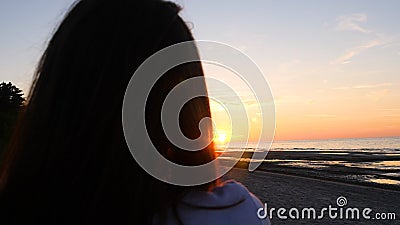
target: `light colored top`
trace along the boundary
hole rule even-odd
[[[168,210],[167,217],[167,221],[163,223],[159,223],[157,215],[154,219],[154,225],[162,224],[167,225],[270,225],[269,218],[263,219],[258,218],[257,213],[258,209],[263,207],[263,205],[259,199],[250,192],[248,190],[245,186],[233,180],[228,180],[212,190],[212,192],[208,192],[199,190],[194,190],[188,193],[179,203],[174,209]]]

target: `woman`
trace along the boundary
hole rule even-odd
[[[30,92],[26,109],[21,117],[2,165],[0,176],[0,224],[144,224],[261,224],[269,222],[257,219],[257,210],[262,204],[242,186],[234,181],[225,182],[215,181],[195,187],[182,187],[164,183],[154,178],[141,169],[131,155],[124,139],[121,114],[124,92],[133,73],[145,59],[159,50],[176,43],[193,40],[191,33],[178,15],[179,9],[175,4],[156,0],[135,1],[131,0],[80,0],[73,7],[59,26],[49,43],[39,63]],[[162,103],[169,91],[180,82],[194,76],[203,76],[201,64],[196,62],[183,64],[167,72],[153,87],[146,104],[146,122],[151,140],[159,152],[169,160],[182,165],[200,165],[215,159],[212,144],[199,152],[188,152],[177,148],[169,142],[162,130],[160,115]],[[199,136],[198,123],[202,118],[210,116],[208,98],[198,98],[187,103],[181,111],[180,120],[182,131],[186,136],[193,139]],[[204,82],[202,88],[207,89]]]

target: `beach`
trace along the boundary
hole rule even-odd
[[[258,166],[257,170],[324,180],[336,181],[342,183],[361,185],[393,190],[400,191],[400,137],[392,137],[390,138],[369,138],[347,139],[315,140],[289,141],[274,142],[270,149],[266,148],[267,143],[258,144],[254,143],[247,144],[239,143],[234,144],[224,150],[220,158],[227,161],[233,160],[238,161],[235,167],[246,169],[249,167],[249,162],[254,160],[262,163]]]
[[[277,218],[276,212],[272,215],[271,224],[400,224],[400,191],[384,189],[380,188],[319,179],[257,170],[251,173],[245,169],[235,168],[223,177],[226,179],[235,179],[243,184],[260,199],[263,203],[267,203],[268,209],[275,208],[285,208],[287,211],[294,207],[298,209],[313,207],[319,216],[321,208],[328,208],[329,205],[346,210],[348,208],[356,208],[360,210],[360,219],[346,219],[344,215],[341,219],[337,218],[333,219],[329,217],[326,212],[322,219],[289,219],[283,219]],[[395,215],[396,219],[379,220],[375,218],[384,214],[387,217],[390,213]],[[373,211],[369,213],[370,219],[366,219],[361,215],[362,209],[369,208]],[[339,197],[346,198],[346,204],[341,207],[339,207],[337,201]]]

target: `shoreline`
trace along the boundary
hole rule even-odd
[[[334,182],[344,184],[348,184],[360,186],[371,187],[380,189],[385,190],[390,190],[400,192],[400,185],[388,184],[369,182],[366,180],[363,181],[359,179],[343,179],[340,173],[336,176],[336,174],[331,171],[319,170],[315,169],[303,168],[292,167],[286,166],[279,166],[269,167],[261,165],[256,171],[261,171],[267,173],[271,173],[291,176],[307,178],[318,180]],[[248,162],[238,162],[234,168],[240,169],[247,170],[248,166]],[[358,175],[355,173],[356,169],[353,169],[352,174],[348,175]]]
[[[223,177],[225,179],[233,179],[243,184],[260,199],[263,204],[267,203],[268,209],[275,208],[284,208],[288,210],[291,208],[307,208],[311,207],[315,208],[318,213],[321,208],[326,208],[330,205],[339,208],[336,201],[340,197],[345,197],[348,203],[342,208],[358,208],[361,210],[365,208],[371,208],[373,217],[378,213],[395,213],[395,220],[370,220],[363,218],[347,220],[349,219],[330,218],[326,215],[321,219],[291,219],[283,220],[274,215],[271,220],[271,224],[399,224],[400,220],[400,210],[399,206],[400,198],[400,191],[384,189],[380,188],[318,179],[293,175],[262,171],[258,170],[251,172],[244,169],[234,168]]]
[[[322,178],[315,176],[316,177],[310,176],[309,176],[299,173],[282,172],[274,171],[270,171],[262,169],[257,169],[255,172],[257,171],[268,174],[278,175],[283,176],[300,178],[309,179],[315,181],[319,181],[331,183],[335,184],[346,185],[357,187],[371,188],[379,190],[396,192],[400,194],[400,189],[395,187],[392,186],[394,185],[386,185],[378,184],[371,182],[364,182],[366,183],[359,182],[355,182],[338,179]],[[246,168],[244,168],[240,167],[236,167],[233,169],[244,170],[248,172],[249,173],[254,173],[247,171],[247,166]]]
[[[312,148],[299,148],[291,147],[290,150],[277,150],[269,151],[262,163],[257,169],[262,171],[306,177],[310,177],[318,179],[327,180],[366,186],[400,191],[400,151],[395,150],[379,149],[338,150],[332,149],[328,149],[324,150]],[[255,151],[260,151],[253,149],[245,149],[235,167],[247,169]],[[225,151],[224,160],[237,160],[238,156],[237,154],[238,150]]]

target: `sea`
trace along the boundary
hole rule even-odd
[[[315,140],[304,140],[274,141],[268,150],[268,143],[261,143],[259,144],[252,142],[246,144],[242,142],[232,142],[227,148],[220,150],[229,153],[240,151],[244,152],[236,166],[239,167],[247,167],[255,152],[268,152],[266,159],[261,159],[262,163],[257,170],[296,175],[336,181],[391,189],[400,190],[400,137],[384,137],[380,138],[359,138],[337,139]],[[228,159],[230,154],[223,156]]]

